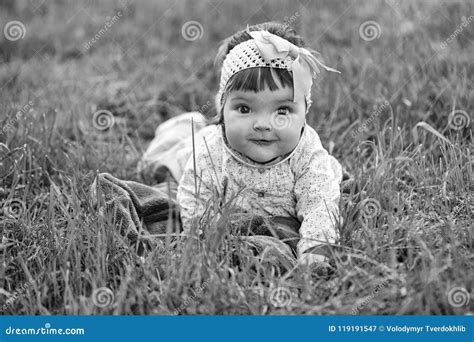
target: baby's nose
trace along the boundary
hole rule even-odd
[[[255,121],[253,126],[255,130],[270,130],[272,129],[272,125],[270,117],[264,116],[259,116]]]

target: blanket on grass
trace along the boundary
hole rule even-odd
[[[120,234],[128,239],[131,245],[135,247],[141,256],[150,246],[149,242],[150,236],[158,239],[163,238],[168,234],[183,234],[179,212],[179,206],[176,200],[177,183],[170,179],[166,181],[152,186],[133,181],[121,180],[108,173],[99,173],[90,188],[93,203],[97,208],[100,216],[110,221]],[[285,269],[289,269],[296,264],[295,252],[300,223],[295,219],[284,217],[276,217],[270,221],[258,216],[251,216],[246,220],[239,219],[235,221],[239,225],[232,228],[232,232],[239,236],[242,244],[253,249],[257,254],[262,256]]]

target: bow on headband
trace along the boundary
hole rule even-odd
[[[329,71],[340,73],[339,71],[329,67],[320,62],[311,52],[304,48],[300,48],[283,38],[266,31],[251,31],[247,30],[248,34],[253,38],[264,59],[268,61],[280,58],[284,59],[288,56],[294,58],[290,70],[293,74],[294,102],[301,98],[304,99],[306,94],[308,94],[312,85],[312,79],[316,77],[320,72],[318,65]]]

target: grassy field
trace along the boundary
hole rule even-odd
[[[313,315],[330,314],[473,314],[472,191],[472,114],[474,110],[474,6],[472,1],[227,1],[84,1],[1,0],[0,9],[0,103],[0,223],[2,238],[0,245],[0,309],[2,314],[309,314]],[[313,102],[309,122],[318,132],[325,146],[354,177],[354,184],[341,203],[340,248],[331,248],[333,271],[324,275],[311,275],[298,268],[281,275],[245,250],[240,251],[247,260],[243,267],[234,267],[228,255],[233,242],[231,236],[203,241],[168,240],[141,259],[112,225],[99,217],[90,200],[89,188],[97,172],[108,172],[121,179],[142,181],[135,168],[158,124],[181,112],[199,110],[211,116],[219,78],[211,66],[220,41],[240,28],[270,20],[288,23],[306,38],[308,45],[321,52],[325,63],[343,72],[339,75],[324,72],[313,90]],[[107,130],[96,129],[92,114],[102,109],[114,113],[114,126]],[[189,21],[198,21],[197,32],[183,30]],[[11,21],[19,21],[17,32],[4,30]]]

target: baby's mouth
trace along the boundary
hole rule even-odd
[[[262,140],[257,140],[251,139],[252,142],[258,145],[270,145],[276,141],[274,140],[266,140],[260,139]]]

